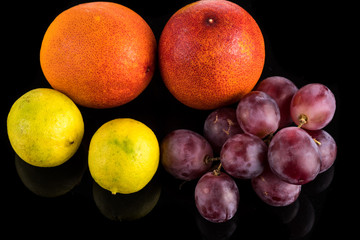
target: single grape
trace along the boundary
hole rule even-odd
[[[317,130],[313,131],[307,130],[307,133],[314,139],[318,142],[318,147],[320,152],[321,158],[321,162],[320,173],[321,173],[329,169],[333,164],[336,158],[337,152],[337,146],[335,141],[331,135],[325,131],[323,130]]]
[[[301,185],[296,185],[288,183],[283,181],[272,172],[269,168],[265,168],[262,174],[256,177],[251,180],[252,187],[255,192],[260,198],[262,200],[266,203],[272,206],[286,206],[296,201],[300,193],[301,189]]]
[[[162,140],[161,145],[161,162],[166,171],[168,172],[176,178],[183,180],[192,180],[197,178],[204,174],[211,167],[212,163],[205,163],[205,157],[213,157],[213,152],[211,147],[207,140],[199,134],[190,130],[182,129],[178,129],[180,130],[175,130],[170,133]]]
[[[252,91],[244,96],[240,101],[237,107],[236,113],[238,122],[243,131],[257,136],[263,138],[270,134],[274,133],[278,129],[280,118],[280,112],[276,102],[267,94],[263,92],[259,91]]]
[[[317,144],[315,142],[305,130],[297,127],[286,127],[277,132],[270,142],[268,150],[268,160],[271,170],[280,178],[284,181],[294,184],[304,184],[312,180],[316,177],[320,170],[321,158]]]
[[[246,179],[250,179],[257,176],[261,174],[264,168],[267,158],[267,145],[257,136],[243,133],[245,134],[237,134],[228,139],[223,146],[221,152],[220,157],[222,166],[227,173],[232,176],[236,178]]]
[[[260,82],[257,86],[255,90],[264,92],[274,99],[278,105],[280,112],[280,116],[281,116],[279,124],[280,129],[290,125],[293,122],[290,113],[290,105],[293,95],[299,90],[294,83],[288,79],[284,77],[278,76],[273,76],[265,79]]]
[[[224,222],[232,218],[235,214],[237,210],[239,202],[239,193],[238,188],[234,180],[230,176],[223,172],[218,171],[214,170],[216,171],[205,173],[199,180],[195,188],[195,200],[196,206],[201,216],[202,216],[209,221],[216,223]]]
[[[290,107],[291,116],[294,122],[298,125],[305,129],[312,130],[318,130],[324,128],[332,119],[334,115],[336,107],[336,101],[334,95],[327,87],[322,84],[316,83],[312,83],[314,84],[309,84],[299,89],[299,91],[293,96]]]
[[[237,121],[236,114],[236,110],[232,108],[224,107],[225,108],[220,108],[210,113],[206,119],[204,125],[204,136],[209,142],[213,148],[214,152],[219,153],[223,144],[224,144],[227,139],[236,134],[243,132],[239,125]]]

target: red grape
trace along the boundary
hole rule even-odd
[[[263,138],[270,134],[274,133],[278,129],[280,118],[280,112],[276,102],[267,94],[263,92],[259,91],[252,91],[244,96],[240,101],[237,107],[236,113],[239,124],[242,129],[246,132],[257,136]]]
[[[205,163],[205,158],[213,156],[212,148],[205,138],[197,133],[190,130],[180,129],[171,132],[162,140],[161,145],[161,162],[167,172],[168,172],[175,177],[182,180],[191,180],[195,179],[199,177],[207,171],[211,167],[212,163]]]
[[[333,93],[325,86],[321,84],[317,83],[313,83],[304,86],[293,96],[290,107],[291,116],[294,122],[298,125],[305,129],[312,130],[318,130],[324,128],[332,119],[334,115],[336,107],[336,101]]]
[[[220,108],[209,114],[205,121],[204,126],[204,136],[209,142],[212,146],[214,151],[218,153],[220,152],[222,146],[228,138],[236,134],[243,132],[239,125],[237,121],[236,114],[236,110],[232,108]]]
[[[283,181],[274,174],[269,168],[265,168],[262,174],[257,177],[252,179],[251,181],[253,189],[260,198],[262,200],[266,203],[273,206],[286,206],[296,201],[300,193],[301,189],[301,185],[296,185],[288,183]]]
[[[280,119],[279,128],[282,128],[288,126],[292,123],[292,119],[290,113],[290,105],[293,95],[299,90],[293,82],[286,78],[278,76],[273,76],[265,79],[260,82],[256,88],[257,91],[261,91],[266,93],[275,100],[278,105],[280,112],[281,117]]]
[[[254,135],[246,134],[236,134],[227,140],[223,146],[221,152],[220,157],[222,166],[227,173],[232,176],[238,178],[246,179],[250,179],[257,176],[261,174],[264,168],[265,163],[267,159],[267,147],[265,143],[258,137]]]
[[[268,160],[271,170],[280,178],[288,183],[297,184],[304,184],[312,180],[316,177],[320,170],[321,158],[317,144],[315,142],[305,130],[297,127],[286,127],[277,132],[270,142],[268,150]]]
[[[213,171],[205,174],[200,178],[195,188],[195,200],[196,206],[201,216],[202,216],[209,221],[217,223],[226,221],[232,218],[235,214],[237,210],[239,202],[239,193],[238,188],[234,180],[228,175],[226,173]]]
[[[333,164],[336,158],[337,152],[337,146],[335,141],[330,134],[323,130],[317,130],[313,131],[307,130],[308,134],[313,138],[320,143],[318,145],[321,157],[321,162],[320,173],[321,173],[329,169]]]

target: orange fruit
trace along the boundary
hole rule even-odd
[[[174,97],[187,106],[198,109],[213,109],[234,103],[253,89],[261,75],[265,59],[265,49],[263,36],[261,30],[252,16],[237,4],[222,0],[202,0],[188,5],[177,11],[169,20],[162,31],[159,43],[159,62],[161,74],[165,84]]]
[[[154,73],[156,50],[156,40],[150,27],[139,15],[130,9],[119,4],[107,2],[92,2],[78,5],[66,10],[57,16],[47,29],[42,42],[40,53],[40,62],[44,75],[52,87],[66,94],[77,103],[84,106],[94,108],[106,108],[115,107],[126,103],[134,99],[147,87]]]

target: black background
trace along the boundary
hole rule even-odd
[[[128,117],[136,119],[151,127],[160,141],[166,134],[175,129],[184,128],[202,133],[204,120],[211,111],[200,111],[186,107],[173,98],[162,82],[158,69],[146,90],[137,98],[128,104],[116,108],[99,110],[80,107],[85,123],[85,133],[83,142],[77,154],[68,162],[79,170],[78,184],[65,194],[57,197],[49,198],[36,195],[24,185],[15,168],[15,154],[11,147],[6,135],[6,117],[14,101],[29,90],[41,87],[50,87],[43,75],[40,66],[39,55],[42,38],[47,28],[55,17],[63,11],[84,1],[38,1],[14,2],[2,6],[2,27],[3,53],[1,102],[1,144],[4,153],[1,162],[1,191],[3,223],[1,229],[17,235],[36,236],[91,236],[98,233],[124,238],[150,237],[164,239],[256,239],[273,236],[279,239],[314,239],[344,235],[351,236],[352,223],[359,222],[356,202],[358,185],[351,170],[355,166],[358,156],[349,154],[349,134],[354,138],[354,131],[344,130],[349,126],[356,124],[355,116],[348,116],[344,107],[356,108],[356,102],[346,106],[346,98],[356,82],[349,74],[350,64],[343,64],[347,59],[346,54],[358,61],[351,42],[353,29],[348,27],[351,22],[349,11],[352,7],[347,5],[314,1],[284,1],[236,0],[238,4],[244,8],[255,18],[264,35],[266,50],[266,61],[260,80],[277,74],[291,79],[299,88],[308,83],[317,82],[325,84],[334,92],[337,102],[337,109],[333,121],[325,128],[334,138],[338,145],[338,155],[335,165],[317,181],[304,187],[299,199],[295,205],[286,209],[269,207],[260,201],[251,189],[248,181],[237,181],[240,191],[240,206],[235,218],[227,224],[210,224],[200,217],[195,207],[193,193],[196,181],[183,184],[169,176],[160,165],[155,178],[156,189],[161,189],[159,201],[152,211],[141,219],[129,222],[112,221],[102,215],[93,198],[93,182],[87,167],[87,149],[92,135],[102,124],[115,118]],[[158,40],[167,20],[179,9],[192,1],[171,0],[167,1],[154,0],[150,1],[121,0],[117,2],[134,10],[148,22]],[[72,175],[72,171],[66,169],[57,174]],[[297,215],[293,219],[291,214],[297,211]],[[55,174],[47,173],[49,179]]]

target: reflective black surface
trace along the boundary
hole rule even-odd
[[[358,214],[356,202],[358,186],[351,169],[356,169],[355,165],[358,155],[346,156],[348,143],[345,128],[355,121],[346,122],[345,98],[351,81],[344,72],[340,64],[344,58],[337,55],[345,44],[341,41],[346,34],[340,21],[342,9],[337,5],[316,3],[312,1],[244,1],[235,1],[247,10],[257,21],[264,35],[266,48],[266,60],[261,80],[268,76],[279,75],[289,78],[299,87],[312,82],[318,82],[326,85],[334,92],[337,102],[337,109],[333,121],[325,128],[334,138],[338,145],[338,156],[334,166],[311,183],[304,186],[298,200],[288,207],[278,208],[268,206],[260,201],[251,188],[249,181],[237,181],[240,193],[240,204],[238,212],[232,220],[224,224],[213,224],[203,219],[196,211],[193,194],[196,181],[183,183],[168,175],[161,166],[149,186],[133,196],[112,195],[102,189],[93,182],[87,167],[87,151],[92,134],[104,123],[118,117],[130,117],[141,121],[153,129],[159,140],[174,129],[185,128],[201,133],[205,119],[210,112],[191,109],[177,102],[166,89],[157,70],[148,88],[135,100],[123,106],[111,109],[97,110],[80,107],[85,123],[85,134],[82,145],[76,155],[64,165],[53,169],[38,169],[25,163],[15,155],[7,138],[6,127],[6,118],[11,106],[16,99],[29,90],[40,87],[50,87],[42,73],[39,61],[39,54],[42,38],[51,21],[62,11],[83,1],[56,1],[15,3],[5,4],[3,10],[11,15],[4,22],[4,49],[6,62],[3,66],[1,116],[1,145],[4,153],[1,162],[1,187],[3,230],[15,234],[24,233],[28,236],[46,236],[64,236],[85,237],[100,233],[104,236],[137,239],[148,237],[155,239],[260,239],[271,237],[278,239],[316,239],[337,236],[351,236],[352,226],[358,222]],[[129,7],[138,13],[148,22],[158,40],[164,26],[174,12],[192,1],[152,1],[122,0],[117,2]]]

